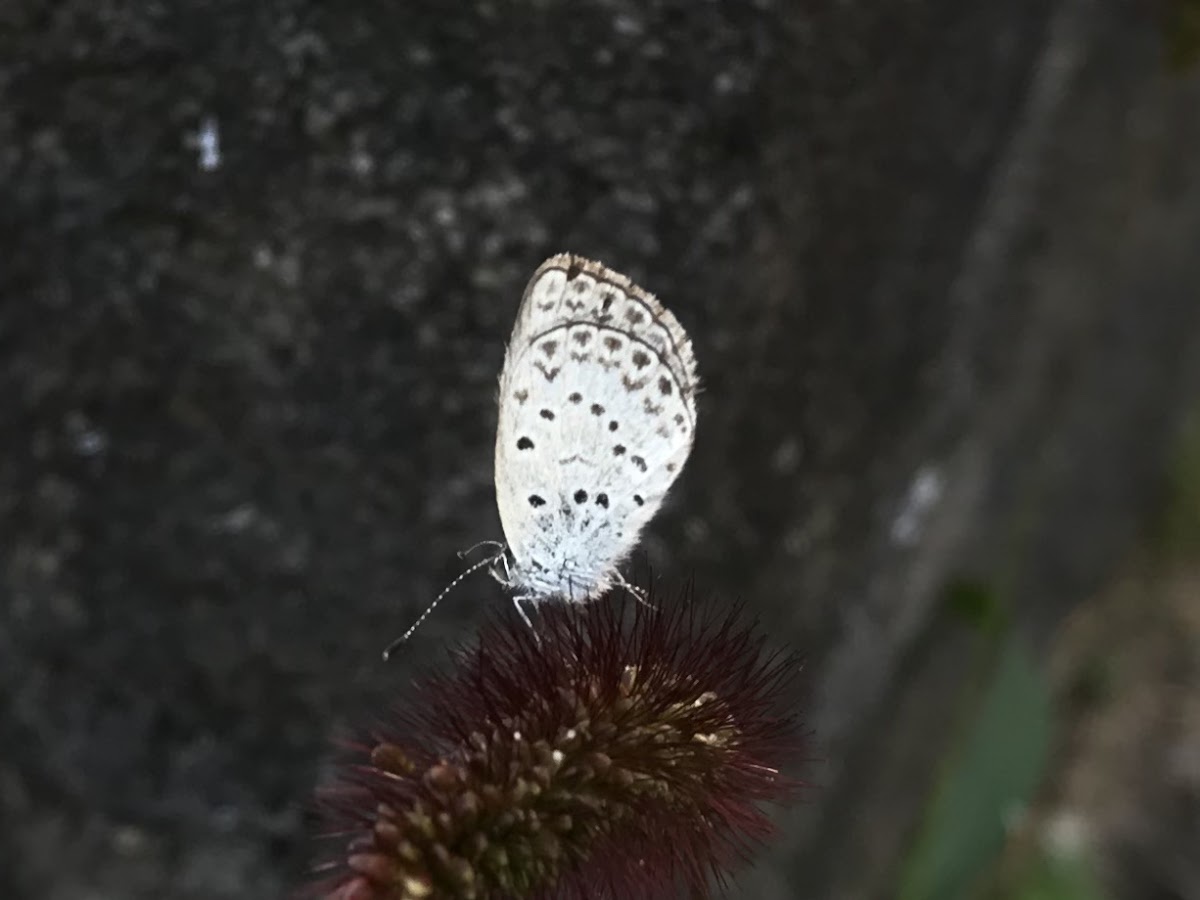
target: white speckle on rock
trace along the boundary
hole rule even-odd
[[[93,457],[103,453],[109,443],[103,433],[95,429],[88,429],[77,435],[75,444],[77,452],[82,456]]]
[[[275,272],[281,283],[285,286],[291,288],[298,287],[303,276],[301,261],[297,254],[289,252],[278,256],[276,260]]]
[[[417,66],[427,66],[434,62],[436,58],[435,54],[431,47],[425,44],[415,43],[407,48],[407,58],[409,62]]]
[[[206,171],[213,171],[221,165],[222,160],[219,128],[217,120],[211,116],[204,119],[196,137],[196,144],[199,154],[198,163],[201,170]]]
[[[236,534],[244,533],[254,524],[258,517],[257,511],[253,504],[244,503],[237,506],[220,516],[216,523],[217,530],[223,533]]]
[[[802,458],[802,444],[794,437],[787,437],[776,449],[772,457],[771,464],[774,471],[781,475],[793,474],[797,469]]]
[[[619,34],[627,36],[639,36],[643,34],[645,30],[644,24],[635,17],[627,13],[620,13],[614,20],[613,25],[615,31]]]
[[[140,855],[149,846],[149,837],[144,830],[133,825],[121,825],[114,830],[111,841],[114,850],[121,856],[132,857]]]
[[[906,494],[900,510],[892,522],[891,537],[896,543],[906,546],[914,546],[920,538],[930,511],[942,498],[944,491],[944,478],[938,467],[931,465],[925,465],[918,470]]]
[[[102,430],[91,423],[83,413],[75,411],[67,415],[65,425],[75,452],[82,457],[94,458],[102,455],[108,450],[109,442],[107,434]]]
[[[371,174],[375,168],[375,161],[371,154],[364,149],[360,148],[353,151],[350,158],[350,166],[352,171],[357,175],[361,177],[365,177]]]
[[[452,204],[448,202],[436,204],[433,210],[432,217],[435,222],[444,227],[449,227],[455,225],[458,220],[458,215],[456,210]]]

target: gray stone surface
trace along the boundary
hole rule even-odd
[[[811,802],[782,818],[783,840],[734,886],[744,897],[884,898],[946,737],[938,722],[967,652],[961,635],[936,630],[936,605],[947,579],[966,576],[1008,585],[1021,627],[1037,642],[1111,570],[1153,501],[1173,423],[1195,396],[1200,165],[1200,82],[1163,73],[1155,25],[1137,5],[1084,2],[670,3],[146,3],[17,1],[0,11],[0,889],[29,899],[281,897],[304,871],[307,802],[334,736],[388,699],[410,673],[504,602],[482,578],[446,602],[402,663],[381,669],[377,652],[460,567],[455,551],[499,532],[491,485],[494,383],[523,280],[546,255],[564,249],[600,257],[663,296],[694,335],[705,385],[696,453],[646,547],[664,579],[694,574],[703,591],[739,597],[810,658],[808,712],[822,757]]]

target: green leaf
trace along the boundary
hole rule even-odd
[[[945,590],[945,606],[949,613],[983,631],[1005,627],[1007,615],[994,590],[982,582],[966,579],[960,579],[950,583]]]
[[[1193,413],[1185,422],[1177,439],[1168,471],[1169,487],[1165,514],[1160,526],[1160,547],[1169,563],[1200,558],[1200,413]]]
[[[936,790],[919,839],[904,871],[900,896],[904,900],[962,900],[996,860],[1006,841],[1005,820],[1027,808],[1044,774],[1051,733],[1051,701],[1046,684],[1022,642],[1010,633],[1004,640],[975,715],[969,718],[960,749]]]
[[[1047,855],[1039,855],[1038,860],[1025,871],[1021,872],[1013,890],[1008,896],[1012,900],[1103,900],[1103,895],[1083,860],[1051,857]]]
[[[1162,24],[1167,64],[1172,72],[1183,72],[1194,66],[1200,58],[1200,0],[1167,0]]]

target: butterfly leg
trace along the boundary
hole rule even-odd
[[[520,595],[513,595],[513,603],[518,613],[525,623],[536,636],[537,632],[522,604],[523,600],[530,599],[526,596]]]
[[[618,572],[615,580],[617,585],[634,596],[637,601],[642,605],[653,611],[657,611],[657,607],[649,602],[643,589],[630,583]]]

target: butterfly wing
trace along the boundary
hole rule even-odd
[[[514,558],[514,586],[524,594],[582,599],[601,593],[609,585],[620,561],[630,552],[688,458],[694,438],[696,375],[690,340],[674,316],[651,295],[599,263],[563,253],[545,262],[534,274],[525,291],[501,374],[496,452],[497,501],[505,535]]]

